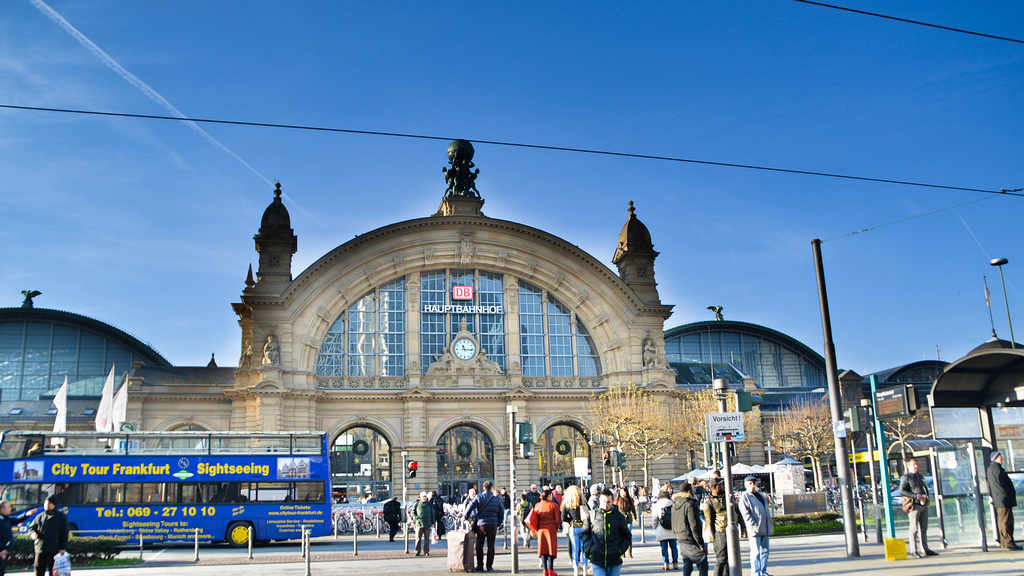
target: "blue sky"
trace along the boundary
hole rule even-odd
[[[1024,45],[880,19],[785,0],[682,2],[177,2],[10,0],[0,3],[0,104],[162,115],[315,126],[605,150],[997,190],[1024,187],[1021,138],[1024,127]],[[476,144],[485,214],[545,229],[581,247],[609,265],[630,198],[661,254],[655,266],[662,300],[676,307],[665,327],[714,318],[707,305],[723,305],[725,318],[766,325],[824,350],[810,240],[826,239],[822,246],[839,367],[864,374],[922,359],[956,360],[991,335],[981,276],[988,274],[996,331],[1010,337],[998,271],[987,262],[1004,256],[1009,305],[1024,335],[1024,258],[1019,235],[1024,198],[682,163]],[[445,141],[203,124],[205,135],[183,123],[0,109],[0,306],[19,306],[21,289],[41,290],[35,304],[93,316],[140,337],[177,365],[204,365],[214,351],[222,365],[231,365],[239,355],[239,330],[230,304],[239,300],[247,267],[257,260],[252,237],[280,179],[298,240],[295,275],[335,246],[376,227],[434,213],[444,189]],[[1024,4],[1010,1],[845,1],[843,6],[1001,36],[1021,37]]]

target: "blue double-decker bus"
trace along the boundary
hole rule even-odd
[[[299,539],[304,525],[316,536],[328,535],[331,529],[330,480],[328,446],[325,434],[313,432],[275,433],[168,432],[164,433],[49,433],[8,431],[0,434],[0,497],[11,501],[16,511],[39,506],[47,496],[55,494],[73,532],[91,536],[101,535],[148,542],[192,542],[198,528],[200,541],[247,545],[251,526],[256,541]]]

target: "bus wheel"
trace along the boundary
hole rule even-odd
[[[227,527],[226,540],[229,546],[234,547],[245,547],[248,545],[249,533],[249,527],[252,526],[250,522],[233,522]]]

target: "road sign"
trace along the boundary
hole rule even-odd
[[[767,445],[764,447],[766,452],[776,452],[777,450],[777,448],[775,446]]]
[[[575,457],[574,460],[574,475],[578,477],[583,477],[588,476],[590,471],[589,464],[589,459],[586,457]]]
[[[712,413],[706,414],[706,428],[707,438],[709,442],[745,442],[743,412],[727,412],[725,413]]]

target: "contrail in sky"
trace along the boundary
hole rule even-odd
[[[35,7],[65,30],[81,44],[126,81],[141,91],[149,98],[182,119],[188,118],[151,87],[127,70],[67,21],[58,13],[41,0],[30,0]],[[235,153],[206,132],[194,122],[186,121],[185,123],[210,143],[236,159],[272,187],[273,183]]]

